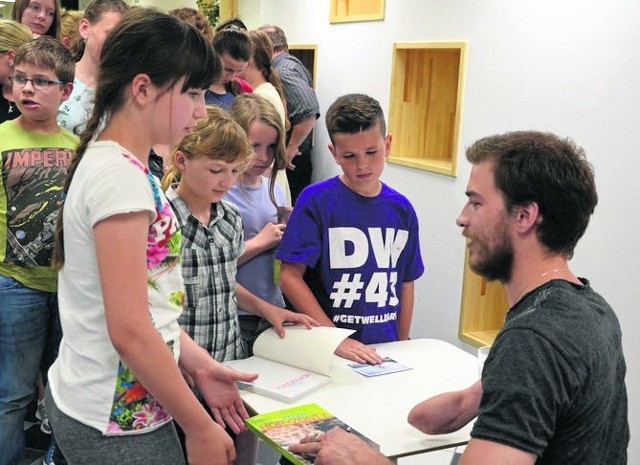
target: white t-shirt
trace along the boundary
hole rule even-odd
[[[284,105],[280,96],[276,88],[269,82],[265,82],[254,89],[254,93],[263,97],[269,101],[274,106],[280,117],[282,123],[283,129],[285,124],[286,119],[286,115]]]
[[[148,211],[150,216],[147,256],[149,312],[154,325],[178,361],[180,328],[176,320],[182,311],[183,286],[179,262],[181,235],[175,217],[155,178],[145,173],[143,165],[122,147],[110,140],[91,143],[76,171],[71,187],[65,200],[64,217],[65,264],[59,275],[58,294],[63,336],[58,357],[49,373],[49,382],[56,405],[67,415],[106,434],[129,434],[150,431],[169,421],[171,417],[152,397],[120,359],[110,340],[107,329],[95,247],[94,226],[100,221],[114,215],[129,212]]]
[[[82,133],[85,125],[92,113],[94,106],[95,92],[94,88],[89,87],[77,78],[75,78],[72,92],[68,99],[60,104],[57,115],[57,120],[58,124],[73,133],[78,135]]]

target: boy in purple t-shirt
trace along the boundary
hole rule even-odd
[[[316,319],[321,325],[342,327],[357,330],[352,336],[341,343],[335,354],[362,363],[379,363],[381,358],[369,344],[408,339],[413,311],[414,282],[424,271],[419,244],[418,221],[412,206],[406,198],[379,180],[390,151],[392,136],[387,135],[383,112],[377,100],[362,94],[350,94],[338,98],[326,113],[326,124],[331,141],[328,147],[342,171],[341,175],[307,187],[298,198],[276,256],[282,261],[281,284],[283,292],[298,310]]]

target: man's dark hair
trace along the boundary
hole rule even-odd
[[[542,221],[537,230],[539,241],[552,252],[561,253],[570,258],[578,241],[584,233],[598,201],[593,170],[585,155],[584,150],[569,139],[563,139],[551,133],[532,131],[520,131],[486,137],[476,142],[467,149],[467,158],[473,165],[487,161],[494,163],[494,180],[497,187],[503,194],[508,212],[517,206],[535,202],[538,206]]]

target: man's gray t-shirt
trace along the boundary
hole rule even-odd
[[[571,465],[613,465],[626,464],[629,429],[627,417],[627,394],[624,380],[626,369],[621,343],[620,325],[613,311],[603,298],[593,291],[585,279],[583,287],[561,280],[554,280],[529,293],[509,311],[505,325],[497,337],[485,364],[482,376],[483,394],[478,418],[471,433],[472,437],[492,441],[536,454],[538,464]]]

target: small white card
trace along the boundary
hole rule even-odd
[[[365,376],[370,377],[399,372],[413,369],[410,367],[402,364],[388,357],[384,357],[382,362],[376,365],[353,363],[347,365],[357,372]]]

